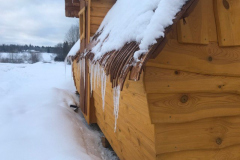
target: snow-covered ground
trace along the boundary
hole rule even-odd
[[[33,53],[31,53],[27,51],[26,52],[14,53],[10,53],[0,52],[0,63],[3,62],[10,62],[11,60],[15,62],[16,63],[27,63],[31,62],[33,58],[37,58],[37,60],[43,62],[48,63],[53,62],[54,59],[57,55],[54,53],[44,53],[46,52],[38,53],[31,52]],[[33,57],[34,56],[36,57]]]
[[[101,159],[117,159],[112,152],[102,147],[100,141],[101,133],[86,125],[83,116],[73,111],[69,106],[71,104],[78,104],[78,97],[74,94],[75,90],[71,76],[71,66],[66,66],[66,73],[65,70],[65,65],[62,63],[44,63],[40,62],[33,64],[16,64],[0,63],[0,160],[76,160]]]

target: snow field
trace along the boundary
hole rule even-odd
[[[111,159],[118,159],[108,150],[103,148],[100,143],[100,133],[87,126],[83,116],[74,112],[69,106],[71,104],[78,104],[78,97],[74,94],[75,89],[71,75],[71,66],[66,66],[66,74],[64,73],[65,67],[63,63],[44,63],[40,62],[33,64],[12,64],[0,63],[0,159],[13,160],[19,159],[24,160],[66,160]]]

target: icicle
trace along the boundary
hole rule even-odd
[[[81,73],[81,70],[82,70],[82,60],[81,59],[79,60],[79,75],[80,75],[80,77],[79,77],[79,88],[81,86],[81,75],[82,73]],[[79,89],[80,89],[80,88]]]
[[[104,68],[101,68],[101,87],[102,101],[102,107],[104,112],[105,104],[105,98],[106,84],[106,80],[107,78],[105,73]]]
[[[114,109],[115,123],[114,132],[116,132],[117,122],[119,110],[119,106],[120,92],[120,86],[116,86],[118,87],[114,87],[113,90],[113,97],[114,105]]]
[[[96,81],[97,71],[97,67],[98,67],[96,63],[94,66],[94,70],[93,68],[94,72],[94,78],[93,76],[94,80],[94,91],[96,87]]]
[[[87,75],[85,74],[86,70],[85,65],[86,67],[85,62],[85,58],[83,58],[83,67],[84,81],[84,88],[87,88],[85,86],[86,82],[85,84],[86,78],[85,76]]]
[[[90,92],[92,97],[93,87],[93,81],[94,75],[93,77],[94,71],[94,66],[89,59],[89,63],[90,77]]]
[[[73,62],[72,61],[72,57],[71,56],[67,56],[64,60],[65,70],[65,78],[66,76],[66,72],[67,74],[66,69],[68,63],[69,61],[71,65],[71,67]],[[73,73],[71,71],[71,75],[73,78]]]
[[[96,74],[97,78],[97,89],[99,87],[100,83],[99,83],[101,72],[101,68],[98,62],[97,64],[97,76]]]
[[[80,60],[81,68],[80,67],[81,74],[81,78],[83,75],[84,87],[85,89],[85,58],[84,58]]]

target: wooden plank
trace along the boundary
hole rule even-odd
[[[111,138],[115,141],[119,141],[122,142],[126,144],[126,141],[129,141],[133,147],[134,148],[129,150],[132,150],[137,151],[139,155],[138,158],[145,159],[149,159],[144,156],[152,155],[149,157],[155,157],[154,144],[154,143],[150,141],[143,135],[133,126],[132,127],[131,122],[128,121],[128,115],[120,114],[117,123],[117,130],[115,134],[114,131],[114,123],[115,121],[113,113],[113,106],[106,104],[104,113],[101,106],[101,97],[99,97],[95,96],[95,100],[96,112],[98,119],[98,124],[100,120],[100,127],[103,131],[105,128],[101,126],[101,122],[108,125],[108,134],[113,134],[114,138]],[[130,146],[131,145],[127,145],[128,150]],[[126,158],[129,159],[129,158],[130,157]]]
[[[113,105],[113,94],[112,85],[108,77],[107,82],[105,100],[105,108],[103,113],[102,104],[102,98],[100,82],[99,81],[98,88],[96,86],[93,93],[94,99],[94,103],[96,108],[97,122],[102,130],[107,130],[104,134],[108,139],[112,139],[113,144],[110,142],[113,147],[118,154],[124,155],[125,154],[120,151],[127,152],[121,148],[116,147],[116,143],[120,143],[124,145],[128,144],[130,141],[131,145],[126,145],[126,149],[130,150],[135,150],[133,153],[129,152],[128,158],[124,157],[126,159],[133,159],[132,154],[137,150],[139,156],[134,158],[141,159],[152,159],[156,156],[155,152],[154,137],[154,126],[150,123],[149,110],[148,112],[147,100],[143,85],[142,77],[141,81],[135,82],[127,80],[126,81],[124,88],[120,96],[119,117],[117,121],[117,130],[114,134],[114,125],[115,119],[113,113],[114,108]],[[132,149],[128,148],[132,145]]]
[[[99,27],[99,25],[95,25],[91,24],[90,27],[91,32],[91,36],[95,34]]]
[[[164,69],[153,67],[147,67],[146,70],[144,80],[145,78],[145,82],[146,92],[149,93],[235,93],[240,94],[240,77],[235,77],[217,76],[197,74],[188,72],[173,70]]]
[[[240,76],[240,70],[237,68],[240,68],[240,47],[228,47],[220,48],[216,42],[210,42],[208,46],[198,45],[186,45],[178,43],[176,40],[168,40],[167,44],[161,53],[155,59],[151,59],[147,62],[146,66],[151,66],[169,69],[173,69],[191,72],[205,74],[217,75],[230,76]]]
[[[146,95],[142,95],[142,92],[144,88],[143,86],[143,82],[142,80],[137,82],[135,82],[127,80],[124,87],[123,91],[121,92],[120,99],[120,110],[119,114],[129,115],[128,116],[129,121],[141,132],[152,141],[154,141],[154,137],[153,133],[154,129],[153,125],[151,124],[148,107],[147,103],[147,99]],[[111,86],[112,86],[110,80],[108,79],[106,88],[105,103],[106,104],[112,107],[110,108],[113,114],[113,93]],[[102,107],[102,97],[101,90],[100,86],[98,89],[97,86],[94,90],[94,100],[96,96],[97,97],[100,97],[100,107]],[[137,84],[139,85],[132,85],[134,84],[138,83]],[[96,104],[95,102],[95,107],[97,107]]]
[[[90,41],[91,29],[90,25],[91,26],[90,22],[91,16],[91,0],[88,0],[87,16],[87,43],[91,42]]]
[[[240,25],[239,17],[240,13],[240,1],[238,0],[214,0],[215,13],[216,17],[217,30],[218,34],[219,44],[221,46],[239,46],[240,44],[240,29],[239,31]]]
[[[155,146],[153,142],[150,142],[136,130],[133,128],[129,122],[124,120],[125,119],[120,116],[117,124],[118,127],[116,132],[114,132],[114,117],[112,113],[108,111],[102,112],[100,111],[102,110],[98,110],[96,113],[98,120],[98,125],[100,126],[101,130],[104,130],[106,126],[101,126],[102,122],[103,124],[107,124],[108,132],[107,134],[111,134],[115,137],[114,138],[110,138],[114,141],[118,141],[126,144],[126,141],[130,142],[131,145],[128,145],[127,146],[127,150],[131,146],[133,147],[133,149],[129,149],[139,152],[137,156],[142,158],[140,159],[153,159],[151,158],[146,158],[149,157],[155,157],[156,153],[155,152]],[[109,139],[109,138],[106,134],[105,136]]]
[[[91,7],[91,16],[96,17],[105,17],[105,16],[108,12],[110,8],[102,7]]]
[[[88,114],[84,114],[83,112],[83,114],[87,123],[90,124],[95,123],[97,122],[95,112],[95,108],[93,98],[91,95],[90,86],[90,77],[89,68],[89,64],[90,63],[86,62],[86,66],[85,70],[86,68],[85,74],[86,72],[86,81],[85,79],[86,83],[85,85],[86,89],[85,91],[86,97],[86,104],[85,104],[87,108],[86,107],[87,111]]]
[[[130,108],[124,104],[120,104],[120,110],[119,116],[126,117],[127,117],[126,121],[130,121],[129,122],[135,130],[137,130],[147,138],[151,141],[154,142],[154,134],[153,136],[154,129],[153,125],[150,124],[150,116],[149,119],[148,119],[143,116],[135,111],[134,109]],[[96,94],[95,95],[97,98],[94,97],[95,103],[94,103],[96,108],[98,107],[102,107],[101,96],[100,96]],[[110,111],[109,110],[110,114],[113,114],[113,103],[109,103],[107,99],[106,101],[106,106],[108,106]]]
[[[116,1],[117,0],[92,0],[91,3],[91,14],[90,31],[90,36],[93,36],[96,32],[102,22],[108,11],[109,11]]]
[[[148,94],[148,100],[152,123],[181,123],[194,121],[207,118],[219,117],[238,116],[240,115],[240,96],[235,94],[222,94],[200,93],[195,93],[191,94]]]
[[[79,19],[80,33],[80,39],[81,41],[86,38],[85,34],[86,36],[86,28],[87,28],[86,24],[87,26],[86,21],[86,16],[87,18],[86,13],[85,7],[81,9],[78,15],[79,15]]]
[[[114,4],[116,1],[117,0],[92,0],[92,7],[97,7],[102,8],[106,7],[104,8],[111,8]]]
[[[97,114],[97,122],[102,131],[107,138],[108,138],[111,145],[116,153],[120,159],[126,159],[126,157],[131,157],[131,159],[138,159],[143,157],[139,156],[139,153],[129,148],[134,148],[131,143],[128,142],[130,141],[125,141],[121,142],[116,139],[113,133],[111,133],[111,130],[114,128],[111,128],[108,124],[98,120],[98,119],[102,119],[100,114]]]
[[[96,25],[100,26],[100,25],[102,22],[104,18],[105,17],[95,17],[91,16],[91,20],[90,21],[91,25]]]
[[[120,105],[122,104],[125,106],[122,106],[128,108],[127,114],[128,112],[130,115],[132,110],[138,114],[139,114],[142,116],[138,118],[141,119],[147,119],[144,121],[149,120],[145,123],[150,123],[148,106],[147,97],[147,96],[145,93],[144,87],[143,84],[143,76],[141,76],[141,79],[137,82],[126,80],[126,82],[124,86],[123,91],[121,91],[120,98]],[[105,101],[110,104],[108,105],[113,105],[113,92],[112,85],[108,77],[107,85],[106,86]],[[101,97],[102,97],[101,88],[101,87],[98,88],[96,87],[93,92]]]
[[[82,110],[83,114],[87,114],[86,98],[86,91],[85,86],[86,84],[84,78],[87,76],[85,75],[82,73],[81,72],[80,79],[80,93],[79,91],[80,97],[80,104],[81,112]],[[84,70],[86,65],[86,63],[84,66]],[[82,68],[82,66],[84,65],[80,64]],[[79,62],[82,63],[84,62]]]
[[[200,1],[199,1],[193,12],[187,18],[180,20],[177,27],[178,31],[178,40],[180,43],[184,43],[203,44],[207,44],[209,43],[208,30],[208,12],[205,11],[210,9],[208,8],[206,8],[209,0],[202,0]]]
[[[79,94],[80,92],[80,72],[79,67],[76,59],[75,61],[74,59],[73,63],[72,68],[73,66],[73,75],[74,83]]]
[[[177,160],[175,159],[184,160],[239,160],[240,158],[240,154],[239,149],[240,151],[240,145],[235,145],[237,146],[233,146],[222,149],[210,150],[202,150],[190,151],[178,152],[166,154],[159,155],[157,156],[157,160]]]
[[[204,150],[221,149],[226,148],[231,146],[240,145],[240,116],[234,117],[214,118],[197,121],[187,123],[175,124],[158,124],[154,127],[156,127],[156,148],[157,154],[161,154],[174,152],[185,151]]]
[[[205,9],[206,8],[207,8],[206,11],[208,11],[207,15],[208,13],[207,19],[208,17],[207,21],[208,19],[208,37],[210,38],[208,38],[210,42],[218,42],[217,31],[215,17],[214,13],[213,0],[207,0],[206,3]]]
[[[90,83],[89,68],[87,63],[85,66],[85,87],[84,85],[85,89],[85,108],[83,114],[88,124],[90,124],[91,118],[91,114],[92,116],[91,112],[93,112],[92,109],[95,106],[91,106],[90,99]]]

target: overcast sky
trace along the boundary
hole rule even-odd
[[[79,19],[73,18],[69,18],[65,17],[65,0],[0,0],[0,44],[28,44],[44,46],[53,46],[60,42],[64,42],[65,35],[68,30],[72,24],[76,24]]]

